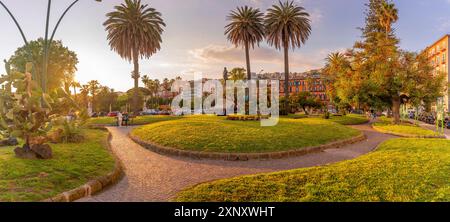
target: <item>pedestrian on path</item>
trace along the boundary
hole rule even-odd
[[[117,126],[119,127],[123,126],[122,125],[123,116],[121,112],[118,112],[117,117]]]

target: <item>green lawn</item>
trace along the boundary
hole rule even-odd
[[[153,115],[151,116],[140,116],[136,117],[133,121],[133,125],[141,125],[164,121],[178,119],[182,117],[180,117],[163,115]],[[115,125],[117,121],[115,117],[99,117],[97,118],[90,118],[87,123],[89,125]]]
[[[319,118],[294,119],[286,118],[280,118],[280,122],[275,127],[261,127],[259,121],[234,121],[226,120],[225,117],[201,116],[191,116],[178,120],[161,122],[137,128],[132,131],[132,135],[137,137],[145,141],[149,141],[161,145],[186,150],[213,152],[223,152],[246,153],[262,152],[283,151],[319,145],[328,143],[339,140],[351,138],[361,134],[357,130],[350,128]]]
[[[416,137],[438,136],[439,136],[437,133],[431,130],[425,129],[419,126],[417,126],[413,124],[408,123],[404,123],[397,125],[392,124],[392,120],[384,117],[382,117],[379,122],[373,124],[373,128],[376,130],[386,133],[388,133],[401,136]]]
[[[396,139],[385,142],[377,151],[355,159],[321,167],[301,169],[269,174],[239,177],[201,184],[188,189],[178,194],[177,201],[197,201],[201,202],[212,201],[257,202],[264,201],[285,202],[327,202],[331,201],[342,202],[356,201],[371,202],[413,202],[450,201],[450,141],[435,139]]]
[[[75,144],[52,144],[54,158],[50,160],[26,160],[15,158],[13,151],[14,147],[0,148],[0,202],[9,201],[39,201],[53,196],[62,192],[76,188],[97,177],[105,175],[113,170],[115,161],[109,152],[106,147],[107,137],[107,132],[99,130],[86,130],[86,142]]]
[[[352,114],[348,114],[344,116],[334,116],[332,115],[329,120],[343,125],[358,125],[363,124],[369,122],[368,118],[364,115]]]

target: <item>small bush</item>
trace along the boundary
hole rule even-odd
[[[85,138],[82,129],[82,124],[79,123],[81,122],[76,121],[72,121],[66,120],[63,122],[62,129],[62,138],[63,142],[68,143],[77,143],[82,142]]]
[[[330,119],[330,113],[329,112],[325,112],[323,115],[323,118],[326,119]]]

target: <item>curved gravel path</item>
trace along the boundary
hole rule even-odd
[[[92,197],[81,199],[80,201],[92,202],[99,201],[114,202],[125,201],[129,202],[146,201],[170,201],[176,194],[176,193],[189,186],[208,181],[250,174],[262,173],[317,166],[333,163],[358,157],[373,150],[382,142],[388,139],[395,138],[395,136],[387,135],[374,131],[369,124],[350,127],[363,131],[367,136],[367,140],[359,143],[350,145],[337,149],[329,149],[320,153],[315,153],[303,156],[277,160],[253,160],[245,162],[235,162],[211,160],[196,160],[164,156],[145,149],[128,138],[127,134],[133,128],[121,128],[111,127],[107,129],[113,134],[111,144],[114,153],[120,158],[124,165],[125,176],[119,183],[104,191]]]

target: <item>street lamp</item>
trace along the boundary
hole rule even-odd
[[[41,76],[41,87],[44,93],[48,92],[47,91],[47,82],[48,60],[51,43],[53,40],[57,30],[61,22],[67,13],[75,4],[79,2],[79,0],[76,0],[69,5],[65,10],[58,20],[58,21],[51,34],[50,39],[49,38],[49,25],[51,6],[52,0],[48,0],[47,9],[46,22],[45,31],[43,60],[43,64]],[[5,4],[1,0],[0,3],[10,16],[19,30],[26,47],[28,47],[28,41],[20,25],[17,20]],[[96,0],[95,1],[100,2],[103,0]],[[30,55],[31,57],[31,52]]]

